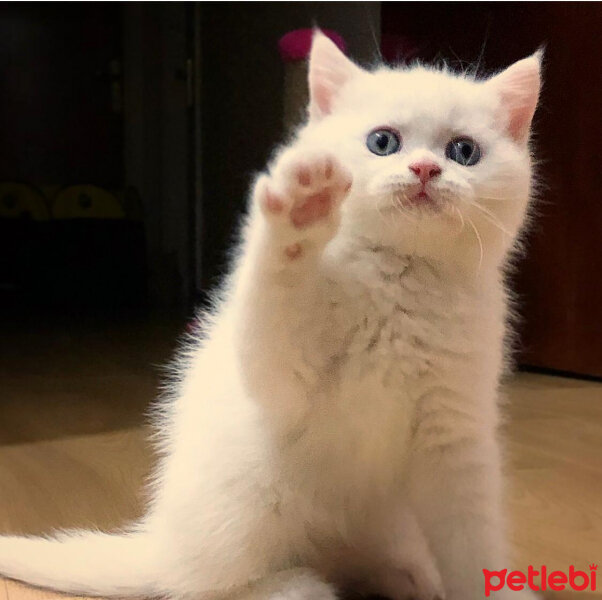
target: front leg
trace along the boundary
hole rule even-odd
[[[329,346],[336,338],[329,316],[333,280],[326,274],[323,258],[324,248],[338,231],[341,204],[351,187],[351,176],[331,155],[310,154],[294,148],[281,156],[268,175],[260,176],[255,185],[251,218],[239,270],[233,305],[237,324],[236,341],[247,386],[255,397],[266,402],[276,402],[283,407],[291,404],[302,405],[304,396],[315,381],[331,350]]]
[[[502,482],[499,450],[494,426],[467,415],[468,399],[463,405],[463,410],[446,410],[452,403],[449,399],[435,398],[436,394],[424,401],[420,411],[422,417],[416,427],[409,474],[409,486],[413,506],[437,562],[442,579],[446,600],[476,600],[484,597],[484,580],[483,569],[498,570],[509,567],[505,523],[501,507]],[[509,594],[507,590],[492,595],[496,598],[502,598]]]

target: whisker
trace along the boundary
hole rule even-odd
[[[411,221],[416,221],[416,216],[409,211],[403,201],[409,201],[409,199],[405,192],[398,192],[395,196],[396,200],[400,200],[396,204],[397,209]]]
[[[513,201],[517,200],[515,198],[510,196],[506,197],[500,196],[484,196],[479,194],[479,199],[484,200],[505,201]]]
[[[474,231],[479,244],[480,255],[478,268],[476,272],[479,272],[481,268],[483,259],[483,246],[482,239],[474,223],[471,218],[467,215],[466,217],[473,230]]]
[[[455,204],[451,206],[453,206],[455,213],[457,213],[459,217],[461,222],[461,227],[460,232],[461,234],[465,227],[465,222],[464,217],[462,213],[456,205],[455,207]]]
[[[374,43],[374,48],[372,52],[374,57],[374,62],[380,64],[384,62],[378,39],[376,32],[376,28],[374,22],[367,6],[368,5],[364,4],[364,8],[366,15],[367,22],[373,43]]]
[[[376,209],[379,216],[384,223],[387,223],[387,220],[384,214],[383,215],[383,211],[382,207],[377,204],[376,205]]]
[[[495,215],[476,202],[472,202],[464,200],[465,202],[481,211],[488,221],[509,237],[512,237],[512,234],[506,229]]]

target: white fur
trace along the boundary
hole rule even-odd
[[[188,346],[179,363],[174,393],[162,410],[159,425],[164,457],[157,472],[153,499],[146,518],[127,536],[83,533],[56,542],[0,538],[0,574],[70,592],[110,595],[160,594],[174,598],[330,600],[341,585],[401,598],[467,600],[483,597],[483,570],[508,567],[498,440],[498,382],[503,368],[506,305],[502,270],[525,217],[531,186],[531,162],[526,140],[509,134],[503,99],[498,78],[485,82],[429,68],[365,72],[347,62],[324,37],[314,43],[311,70],[320,103],[292,143],[277,155],[267,174],[258,179],[234,268],[214,313],[204,316],[204,334]],[[408,164],[421,157],[437,161],[444,170],[433,186],[441,210],[419,209],[406,203],[413,180]],[[404,138],[402,151],[384,158],[371,154],[364,143],[369,130],[383,125],[399,128]],[[471,135],[483,148],[482,162],[465,168],[445,158],[445,144],[456,135]],[[330,189],[327,215],[304,227],[293,227],[290,214],[313,194]],[[524,70],[540,69],[537,57],[522,61]],[[532,104],[538,89],[518,89]],[[300,182],[301,170],[312,181]]]

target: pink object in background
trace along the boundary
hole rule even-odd
[[[290,31],[279,39],[278,46],[281,57],[284,62],[288,62],[304,60],[308,57],[310,52],[315,29],[306,28]],[[346,45],[344,40],[341,35],[332,30],[326,29],[319,30],[334,42],[342,52],[346,53]]]

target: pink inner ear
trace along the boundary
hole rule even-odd
[[[311,116],[315,118],[331,113],[333,102],[339,91],[360,69],[354,65],[332,41],[318,32],[314,37],[309,67],[310,109]]]
[[[512,138],[520,141],[526,138],[530,127],[531,122],[535,109],[535,105],[531,106],[522,106],[510,111],[510,117],[508,125],[508,131]]]
[[[502,90],[502,101],[509,113],[508,130],[513,139],[522,140],[527,137],[531,123],[537,104],[539,89],[539,78],[538,73],[528,72],[526,73],[519,73],[511,80],[507,82],[508,86],[505,90]]]
[[[323,81],[315,81],[311,87],[311,97],[312,103],[315,103],[322,114],[328,114],[330,111],[331,104],[334,93],[330,85]]]
[[[538,58],[532,57],[514,64],[504,72],[490,80],[497,88],[501,97],[502,109],[507,120],[507,131],[516,140],[522,142],[527,140],[531,123],[537,104],[540,86],[539,63]]]
[[[321,85],[317,85],[314,91],[314,100],[322,113],[327,114],[330,110],[331,99],[332,95],[331,91]]]
[[[330,66],[325,65],[321,66],[314,66],[310,73],[309,81],[311,97],[311,101],[316,105],[320,113],[325,115],[331,112],[333,101],[339,90],[345,83],[347,79],[346,75],[346,71],[340,72],[336,70],[337,65]]]

